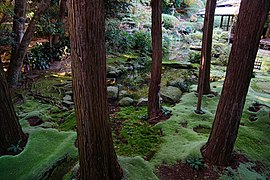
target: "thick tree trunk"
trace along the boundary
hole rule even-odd
[[[212,39],[213,32],[214,16],[216,5],[216,1],[218,0],[207,0],[206,6],[206,10],[204,20],[203,36],[202,45],[201,57],[199,73],[199,77],[198,86],[197,90],[199,95],[198,98],[197,108],[196,111],[200,112],[201,110],[201,106],[202,98],[203,94],[207,94],[211,93],[210,82],[210,73],[211,59]]]
[[[0,111],[0,155],[1,153],[6,151],[8,147],[9,147],[13,144],[14,145],[18,144],[19,140],[25,140],[26,136],[25,136],[19,123],[13,106],[8,86],[6,80],[4,72],[2,67],[1,58],[0,61]]]
[[[107,100],[106,80],[105,37],[104,0],[84,0],[78,1],[74,0],[70,0],[68,5],[69,11],[69,16],[71,43],[72,55],[71,53],[72,64],[73,86],[77,124],[80,166],[80,178],[86,180],[90,179],[93,180],[108,179],[112,180],[121,179],[122,175],[122,171],[117,161],[117,157],[114,150],[111,131],[109,123],[108,105]]]
[[[16,50],[13,51],[12,59],[11,59],[8,71],[8,75],[7,79],[9,86],[16,86],[18,82],[19,75],[21,72],[22,67],[23,63],[24,57],[27,51],[27,49],[34,35],[36,22],[45,11],[49,5],[50,4],[50,0],[44,0],[39,4],[38,9],[34,16],[31,20],[21,41],[18,45],[16,49]]]
[[[236,28],[235,40],[234,41],[231,52],[225,80],[212,129],[208,142],[200,149],[205,160],[210,163],[216,165],[228,165],[237,136],[240,120],[249,86],[255,60],[259,45],[260,38],[267,13],[269,12],[270,0],[258,0],[254,1],[246,0],[242,0]]]
[[[160,86],[161,80],[162,58],[162,22],[161,17],[162,11],[161,0],[153,0],[151,1],[152,9],[152,32],[151,30],[152,36],[152,63],[151,78],[148,96],[148,115],[149,121],[156,119],[160,114],[161,113],[160,100]]]

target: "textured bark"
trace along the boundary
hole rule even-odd
[[[151,30],[152,36],[152,63],[151,78],[148,96],[148,115],[149,121],[150,121],[156,118],[160,115],[161,111],[160,102],[160,86],[161,80],[162,58],[162,22],[161,17],[162,11],[161,0],[153,0],[151,1],[152,9],[152,32]]]
[[[24,57],[27,51],[27,49],[33,37],[35,30],[36,22],[45,11],[49,5],[50,4],[50,0],[43,0],[39,5],[37,10],[34,16],[31,20],[25,32],[21,41],[13,52],[8,71],[8,75],[7,79],[9,86],[16,86],[18,82],[19,75],[21,72]]]
[[[0,111],[0,154],[13,144],[13,145],[17,144],[19,140],[25,140],[26,136],[25,136],[19,123],[13,106],[8,86],[6,80],[5,76],[0,59]]]
[[[210,163],[216,165],[228,165],[237,136],[241,117],[245,101],[249,86],[255,60],[259,45],[260,38],[265,20],[269,10],[270,0],[258,0],[254,1],[246,0],[242,0],[236,28],[236,33],[230,56],[225,80],[212,129],[208,142],[200,149],[205,160]]]
[[[15,39],[15,44],[16,42],[15,48],[15,50],[17,46],[18,46],[22,39],[24,33],[26,9],[26,0],[15,0],[14,12],[13,25],[13,32],[16,34]]]
[[[71,42],[71,47],[72,51],[71,55],[72,63],[73,87],[76,113],[78,138],[78,142],[80,165],[80,178],[86,180],[95,180],[105,179],[111,180],[121,179],[122,175],[122,171],[117,161],[117,157],[114,150],[111,131],[109,124],[109,120],[106,85],[106,71],[105,48],[105,29],[104,6],[104,0],[83,0],[79,1],[75,0],[70,0],[68,5]]]
[[[201,59],[199,73],[198,89],[197,90],[199,94],[198,99],[197,107],[197,111],[201,111],[201,103],[203,94],[207,94],[211,93],[210,82],[210,74],[211,58],[212,40],[213,30],[214,16],[216,5],[216,1],[218,0],[207,0],[206,7],[205,18],[204,18],[203,39],[202,44]]]

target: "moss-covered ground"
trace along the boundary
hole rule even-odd
[[[155,173],[156,168],[163,164],[173,165],[180,161],[185,162],[188,158],[201,158],[200,148],[207,140],[211,128],[219,98],[219,95],[214,97],[208,96],[203,96],[203,105],[204,115],[199,115],[194,112],[197,101],[194,91],[196,87],[192,86],[191,92],[183,95],[181,102],[172,107],[167,107],[173,114],[169,120],[153,125],[148,124],[145,119],[147,113],[146,107],[121,107],[119,112],[116,112],[110,115],[113,131],[114,143],[116,151],[119,156],[119,161],[124,171],[124,179],[138,180],[149,179],[158,179]],[[4,156],[0,157],[0,179],[38,179],[50,176],[60,179],[75,165],[78,160],[78,154],[74,144],[76,137],[75,128],[76,130],[75,113],[73,109],[63,109],[57,106],[53,103],[45,103],[29,95],[29,89],[19,92],[24,95],[24,102],[16,102],[16,110],[24,131],[29,134],[28,142],[23,152],[15,156]],[[262,70],[256,70],[255,78],[252,79],[251,84],[244,109],[237,140],[235,147],[235,151],[245,155],[251,162],[241,163],[237,169],[227,168],[221,175],[221,179],[266,179],[270,173],[270,134],[269,130],[270,120],[269,114],[270,110],[267,106],[270,106],[270,87],[269,70],[270,60],[269,56],[265,56],[265,52],[259,52],[258,56],[263,62]],[[37,93],[60,100],[64,97],[63,89],[53,85],[69,81],[70,77],[48,74],[33,82],[31,91]],[[222,87],[222,75],[224,78],[224,67],[214,66],[213,75],[219,77],[220,81],[213,82],[211,85],[213,90],[220,94]],[[166,85],[166,81],[175,79],[176,74],[187,74],[187,72],[181,72],[168,71],[163,74],[162,85]],[[32,127],[26,121],[32,117],[39,117],[44,123],[38,126]],[[255,112],[249,109],[255,102],[266,105],[261,107],[259,111]],[[254,170],[255,162],[259,162],[261,170],[259,173]],[[64,178],[69,180],[72,175],[71,170]],[[255,121],[251,121],[251,117],[256,117]],[[65,166],[69,168],[56,168]],[[59,173],[55,171],[64,171]]]

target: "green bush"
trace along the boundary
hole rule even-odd
[[[199,51],[192,51],[192,49],[189,53],[189,61],[192,63],[200,63],[201,56],[201,52]]]
[[[172,29],[173,28],[178,24],[179,24],[179,20],[174,16],[166,14],[162,14],[162,19],[164,28],[168,29]]]
[[[69,38],[64,38],[57,44],[53,45],[53,46],[51,49],[48,42],[44,43],[39,43],[27,53],[24,59],[24,64],[27,65],[32,65],[32,69],[37,69],[41,70],[48,69],[49,67],[49,62],[52,60],[60,60],[62,57],[67,55],[70,54]]]
[[[105,40],[106,38],[106,48],[108,52],[110,52],[114,51],[122,53],[127,51],[133,47],[133,37],[129,33],[125,31],[120,29],[120,21],[118,20],[108,20],[106,23]]]
[[[151,33],[146,31],[141,30],[134,33],[134,35],[133,40],[134,38],[134,44],[133,49],[137,51],[138,51],[139,54],[143,55],[147,54],[145,55],[151,55],[152,50],[151,39]]]

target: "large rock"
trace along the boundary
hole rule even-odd
[[[189,92],[189,87],[187,83],[184,79],[179,79],[177,80],[169,81],[167,82],[167,86],[171,86],[179,88],[182,92]]]
[[[119,102],[119,105],[122,106],[129,106],[133,104],[134,100],[132,98],[128,97],[126,97],[122,98]]]
[[[165,87],[161,88],[161,90],[160,94],[163,99],[164,102],[171,103],[176,103],[180,101],[182,95],[182,91],[180,90],[176,87],[170,86]]]
[[[108,98],[111,99],[116,100],[118,98],[119,92],[119,88],[116,86],[108,86],[107,88]]]

